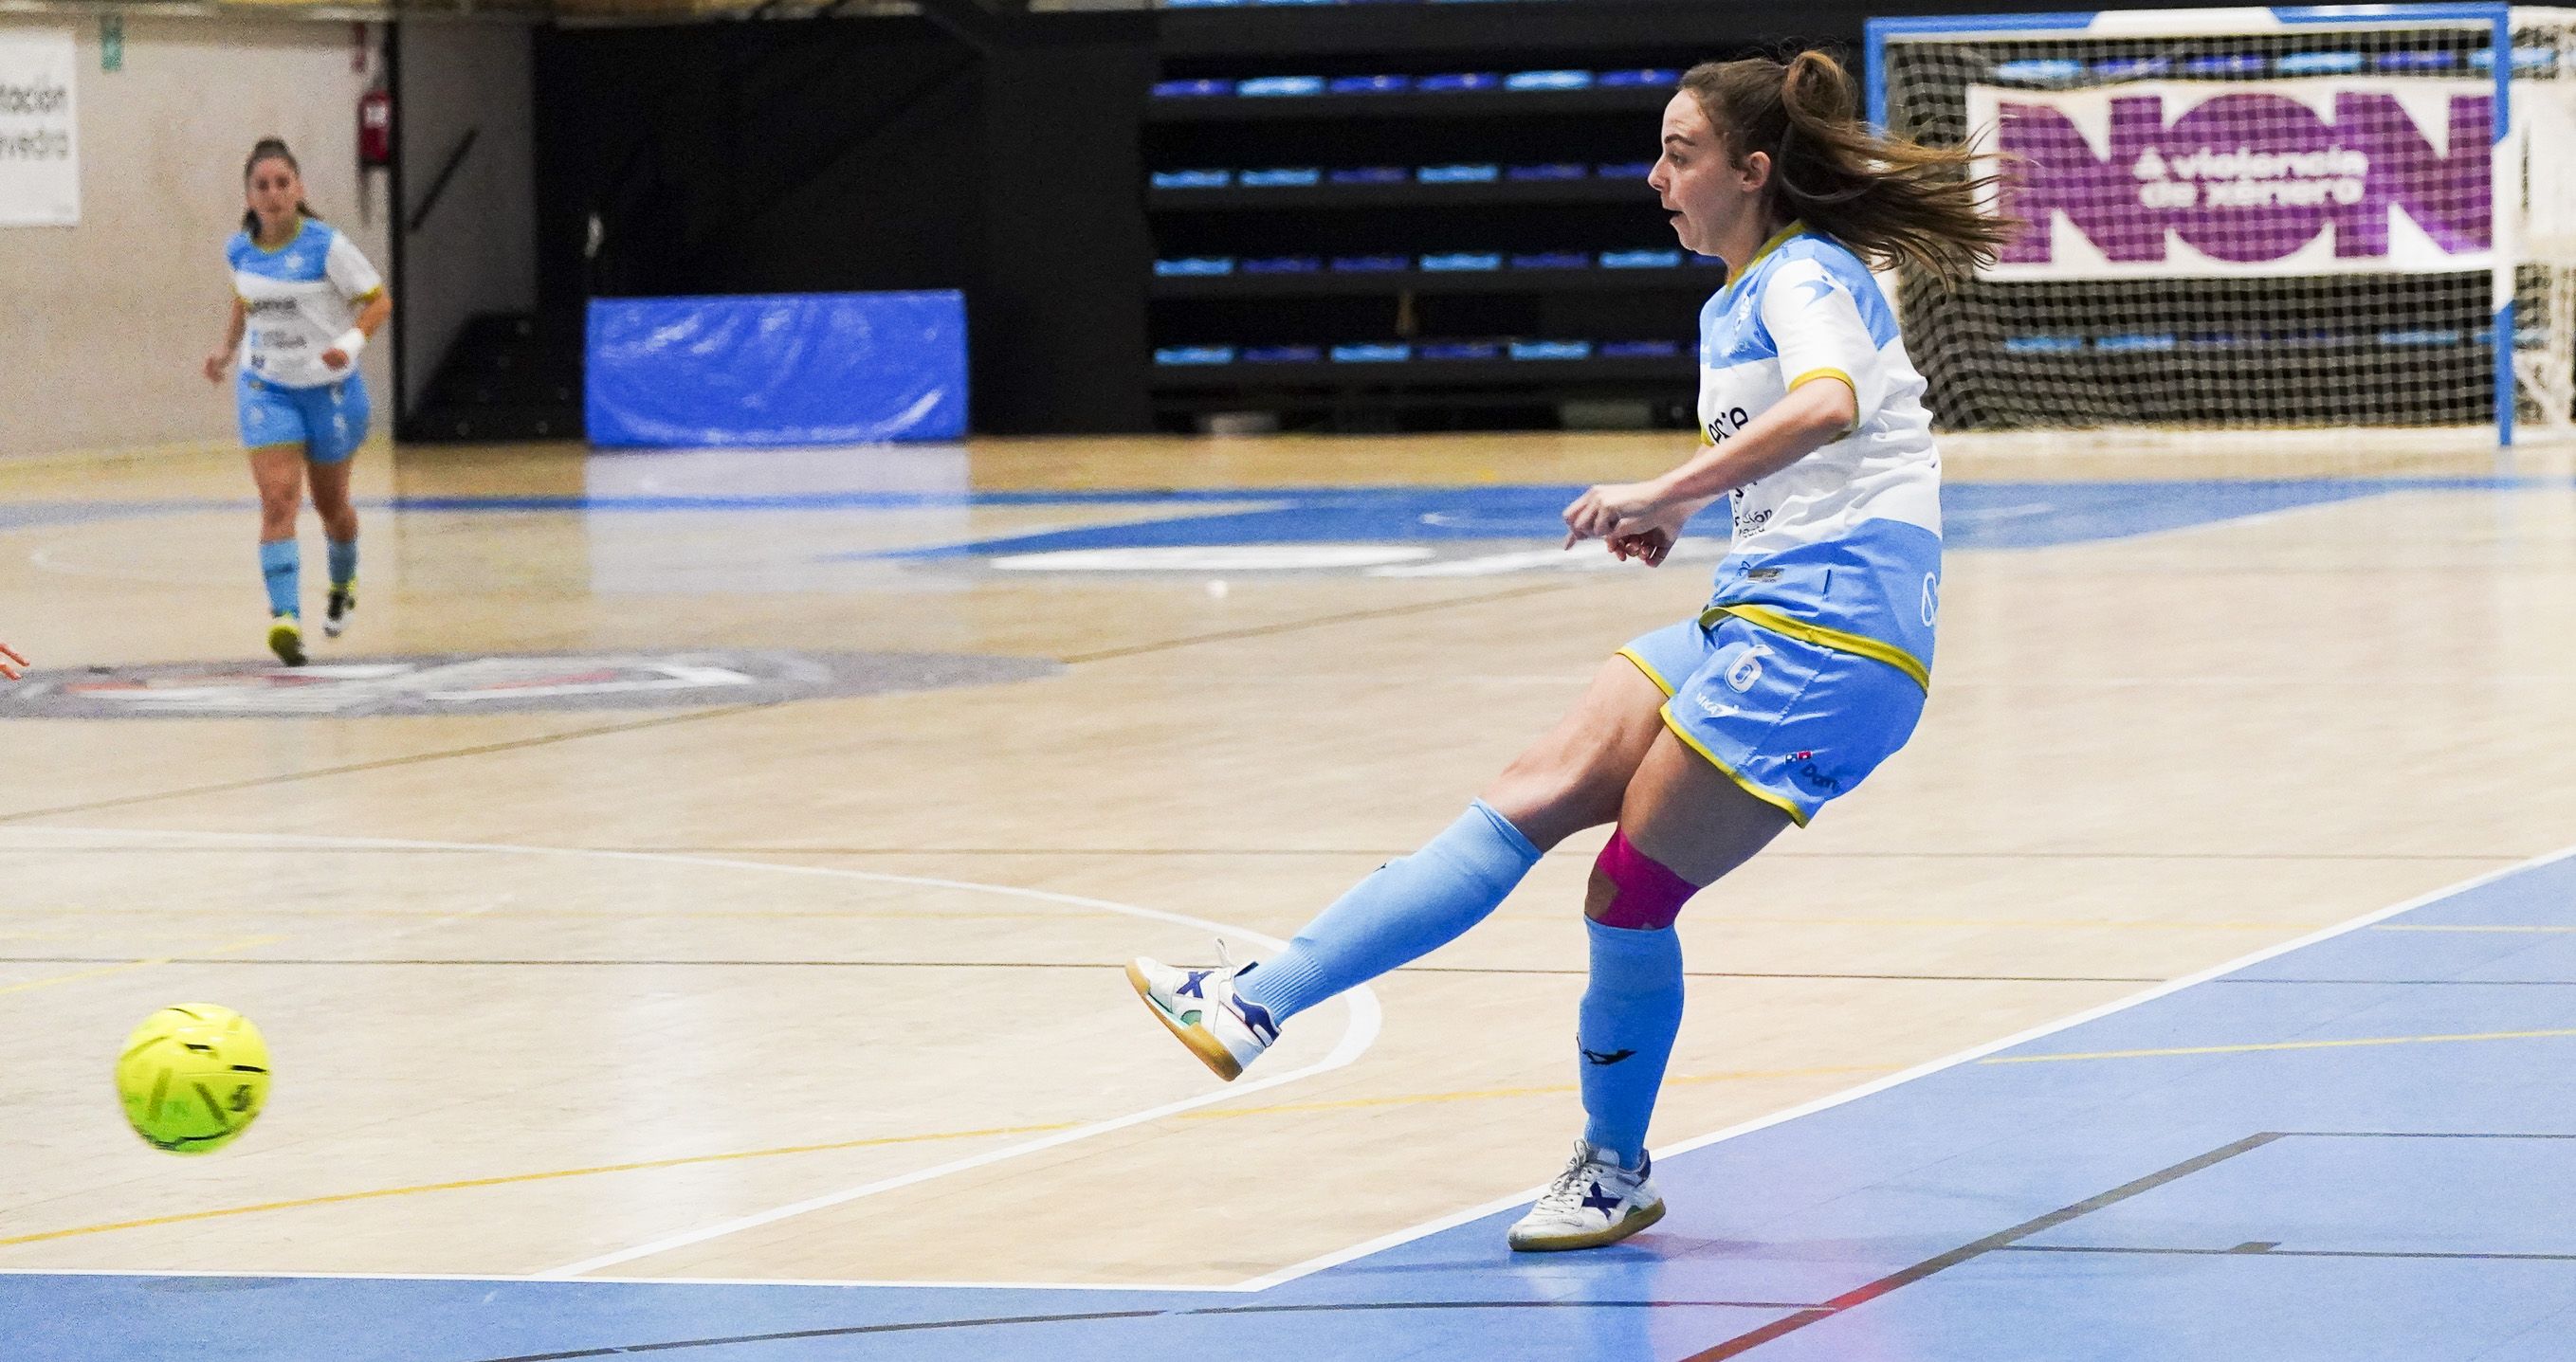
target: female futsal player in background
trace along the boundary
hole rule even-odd
[[[268,645],[288,665],[304,664],[296,521],[309,469],[312,500],[327,534],[330,578],[324,632],[337,638],[355,606],[358,520],[349,496],[350,460],[367,435],[371,405],[356,363],[366,344],[391,314],[391,301],[377,272],[353,243],[314,215],[304,203],[298,165],[284,142],[271,138],[257,142],[244,168],[246,211],[226,250],[235,295],[223,345],[203,362],[206,377],[217,384],[247,335],[248,349],[236,383],[238,423],[261,500],[260,560],[271,611]]]
[[[1514,1249],[1577,1249],[1618,1241],[1662,1217],[1645,1150],[1648,1122],[1682,1013],[1684,974],[1673,923],[1685,900],[1862,780],[1910,737],[1927,695],[1940,569],[1939,471],[1918,375],[1865,260],[1902,260],[1954,280],[1990,258],[2006,227],[1981,213],[1963,154],[1877,137],[1857,119],[1852,81],[1828,55],[1807,51],[1786,64],[1762,58],[1700,65],[1663,113],[1661,155],[1650,177],[1683,245],[1730,263],[1729,281],[1701,312],[1699,412],[1704,448],[1652,482],[1591,487],[1564,512],[1569,544],[1600,537],[1616,555],[1658,563],[1692,513],[1732,492],[1733,542],[1703,613],[1635,640],[1605,664],[1571,714],[1508,766],[1456,822],[1418,852],[1382,867],[1306,926],[1284,952],[1236,970],[1182,970],[1139,958],[1129,979],[1167,1027],[1225,1079],[1237,1076],[1298,1012],[1443,945],[1488,916],[1546,850],[1581,828],[1617,823],[1588,880],[1589,981],[1578,1018],[1579,1077],[1587,1124],[1568,1169],[1509,1234]]]

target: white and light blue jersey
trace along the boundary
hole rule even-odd
[[[1820,645],[1876,658],[1929,685],[1941,566],[1939,461],[1922,398],[1926,384],[1907,356],[1893,311],[1866,265],[1847,247],[1794,222],[1777,235],[1702,309],[1698,412],[1704,439],[1719,445],[1806,382],[1840,379],[1854,391],[1857,416],[1848,432],[1786,467],[1733,492],[1733,544],[1718,570],[1705,623],[1727,615]]]
[[[382,288],[381,276],[353,243],[326,223],[303,217],[296,236],[274,250],[258,246],[247,233],[236,233],[225,247],[236,293],[247,309],[244,370],[262,381],[285,387],[316,387],[350,378],[351,369],[332,370],[322,363],[320,355],[353,326],[359,309]]]

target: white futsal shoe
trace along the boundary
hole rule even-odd
[[[1528,1213],[1508,1231],[1509,1247],[1519,1251],[1553,1251],[1586,1249],[1617,1242],[1658,1222],[1667,1209],[1650,1180],[1651,1155],[1641,1154],[1636,1168],[1622,1167],[1613,1152],[1600,1150],[1580,1139],[1568,1167]]]
[[[1233,983],[1240,974],[1255,967],[1204,969],[1179,969],[1142,956],[1130,961],[1125,973],[1134,989],[1169,1030],[1221,1078],[1231,1082],[1278,1038],[1279,1032],[1266,1009],[1239,998]]]
[[[326,637],[337,639],[342,635],[357,604],[356,583],[352,581],[334,585],[329,590],[326,600],[324,631]]]

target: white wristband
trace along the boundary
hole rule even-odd
[[[351,366],[354,366],[367,343],[367,336],[362,330],[353,327],[341,335],[332,343],[332,347],[343,352]]]

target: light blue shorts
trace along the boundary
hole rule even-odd
[[[1663,722],[1682,740],[1754,796],[1781,809],[1803,827],[1825,803],[1852,790],[1909,739],[1924,707],[1926,692],[1909,674],[1886,662],[1812,644],[1727,616],[1705,631],[1695,619],[1647,633],[1620,650],[1667,694]]]
[[[355,375],[336,383],[303,388],[281,386],[242,371],[237,378],[237,412],[241,439],[246,448],[288,444],[303,444],[309,463],[329,465],[347,461],[366,438],[372,409],[362,377]]]

